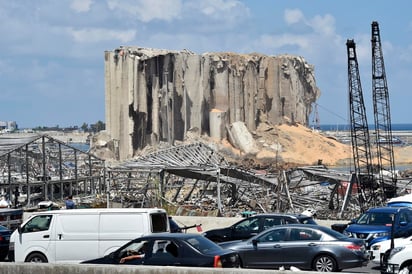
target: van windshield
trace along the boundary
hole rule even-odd
[[[392,213],[372,212],[367,212],[363,214],[362,214],[358,220],[357,220],[356,224],[367,225],[385,225],[387,226],[392,224],[392,219],[393,215]]]

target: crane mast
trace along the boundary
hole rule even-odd
[[[374,113],[376,142],[378,166],[379,182],[382,192],[385,196],[382,198],[392,197],[396,191],[396,182],[395,165],[393,147],[393,143],[390,112],[389,97],[383,56],[378,22],[374,21],[372,24],[372,33],[371,37],[372,51],[372,83],[373,105]],[[389,170],[389,175],[392,184],[390,190],[386,186],[382,170]]]
[[[376,199],[375,186],[372,167],[369,132],[365,107],[360,79],[359,68],[356,53],[356,45],[354,40],[348,39],[346,44],[347,46],[348,64],[348,82],[349,92],[350,114],[351,136],[354,165],[354,174],[352,174],[351,187],[357,182],[359,194],[359,203],[363,209],[365,202],[368,204],[373,203]]]

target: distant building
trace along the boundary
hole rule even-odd
[[[17,123],[14,121],[0,121],[0,132],[11,132],[15,131],[18,127],[17,128]]]

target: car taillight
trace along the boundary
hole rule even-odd
[[[0,235],[0,241],[4,241],[5,240],[3,236]]]
[[[345,245],[345,247],[351,250],[360,251],[362,248],[363,247],[358,245],[352,244],[350,245]]]
[[[217,254],[214,258],[214,267],[217,268],[222,268],[222,263],[220,259],[220,256],[218,255]]]

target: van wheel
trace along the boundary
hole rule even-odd
[[[26,258],[25,262],[40,263],[47,263],[48,261],[46,257],[43,254],[39,253],[32,253]]]

